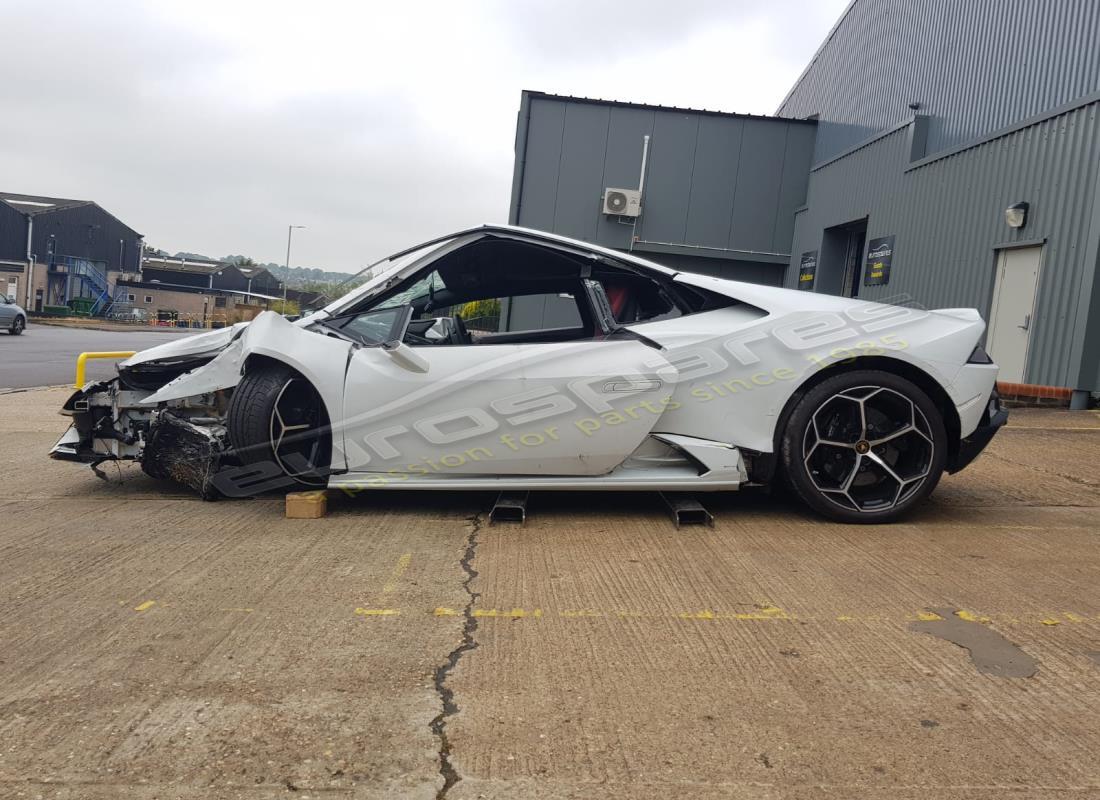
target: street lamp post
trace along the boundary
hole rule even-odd
[[[283,314],[287,314],[287,285],[290,275],[289,268],[292,234],[294,229],[306,228],[302,225],[288,225],[288,236],[286,260],[283,291],[283,304],[282,308]]]

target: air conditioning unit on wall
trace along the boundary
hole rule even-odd
[[[641,191],[636,189],[609,188],[605,189],[603,196],[603,214],[629,217],[638,217],[641,212]]]

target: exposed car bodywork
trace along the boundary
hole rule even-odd
[[[946,469],[962,468],[1005,420],[994,391],[997,369],[987,358],[975,358],[986,325],[973,308],[932,311],[766,287],[680,272],[619,252],[540,232],[504,226],[485,226],[435,240],[375,264],[362,286],[315,314],[292,323],[270,311],[247,323],[153,347],[120,363],[118,379],[85,385],[64,405],[74,424],[53,449],[52,457],[92,463],[118,458],[140,460],[149,474],[183,481],[210,497],[288,484],[289,469],[282,463],[261,467],[236,465],[225,411],[236,386],[257,365],[281,364],[313,387],[330,422],[331,455],[322,472],[329,487],[727,490],[772,477],[779,433],[794,402],[821,377],[854,367],[882,369],[908,378],[937,404],[948,435]],[[498,320],[474,338],[460,315],[432,317],[441,303],[475,311],[499,283]],[[542,303],[540,320],[564,313],[573,326],[526,329],[511,314],[532,298]],[[279,461],[274,414],[270,426],[275,462]]]

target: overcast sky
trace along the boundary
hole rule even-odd
[[[152,247],[211,255],[246,254],[262,262],[283,262],[287,224],[309,226],[295,235],[292,263],[348,272],[406,245],[465,226],[507,220],[516,117],[522,89],[631,101],[754,113],[772,113],[843,9],[848,0],[602,1],[592,0],[402,3],[194,0],[142,3],[76,0],[33,3],[0,0],[2,27],[0,102],[0,190],[94,200],[143,234]]]

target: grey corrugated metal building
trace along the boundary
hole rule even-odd
[[[813,137],[812,154],[757,173],[754,181],[804,190],[788,220],[777,220],[770,232],[792,231],[789,239],[772,238],[770,249],[790,254],[775,273],[787,287],[938,307],[978,307],[990,323],[986,344],[1002,367],[1002,381],[1072,389],[1077,406],[1100,389],[1100,279],[1100,6],[1093,0],[967,0],[853,0],[777,110],[777,123]],[[560,123],[525,121],[521,110],[512,208],[520,223],[577,235],[543,212],[525,220],[522,202],[530,203],[521,162],[531,160],[530,142],[561,131]],[[655,221],[657,186],[646,185],[638,231],[667,226],[685,214],[683,203],[663,221]],[[554,205],[592,208],[593,192],[557,181]],[[695,173],[715,175],[728,161],[697,153],[690,163]],[[564,177],[580,146],[561,138],[559,175]],[[681,225],[679,243],[695,246],[694,234]],[[799,178],[792,171],[802,163],[807,171]]]
[[[510,223],[545,230],[619,249],[632,250],[684,269],[779,285],[787,263],[795,210],[803,204],[814,142],[814,123],[806,121],[601,101],[524,91],[521,101],[510,217]],[[601,213],[606,187],[637,188],[645,150],[645,212],[638,218]]]

